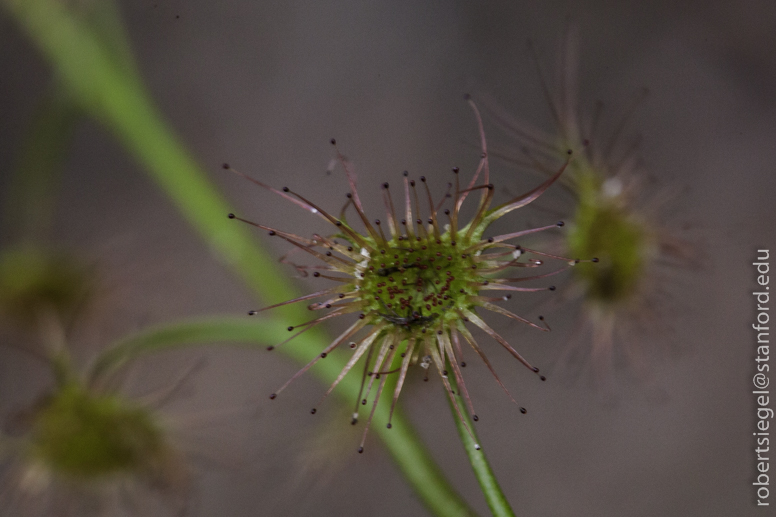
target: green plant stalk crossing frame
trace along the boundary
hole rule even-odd
[[[185,217],[218,254],[220,259],[240,275],[256,293],[273,301],[293,298],[296,294],[276,268],[276,262],[261,250],[245,227],[229,223],[226,217],[229,207],[184,147],[164,123],[141,86],[141,81],[123,56],[105,50],[96,32],[55,0],[0,0],[7,11],[11,13],[51,63],[73,96],[85,111],[106,125],[142,164]],[[430,510],[440,517],[475,514],[449,484],[419,440],[408,422],[398,410],[393,417],[394,427],[390,430],[378,425],[375,429],[407,479]],[[321,332],[314,329],[283,352],[297,361],[306,362],[329,343]],[[491,486],[484,493],[491,509],[500,507],[505,500],[483,457],[471,463],[482,486]],[[327,382],[333,382],[345,362],[332,357],[315,367],[312,372]],[[278,327],[283,328],[286,322],[304,320],[303,310],[292,304],[276,309]],[[247,327],[257,326],[256,321],[232,321],[225,325],[220,321],[221,340],[234,340],[238,325],[245,325],[246,335],[236,340],[241,341],[248,337]],[[169,328],[155,331],[131,345],[120,345],[140,347],[145,342],[151,350],[153,340],[164,341],[158,333],[170,332]],[[343,381],[345,390],[355,388],[355,378],[347,375]],[[387,405],[381,403],[375,417],[387,419]],[[205,328],[192,323],[184,331],[204,332]],[[212,341],[218,336],[215,327],[210,327]],[[266,337],[254,335],[250,340],[266,341]],[[495,492],[502,502],[490,500]],[[491,482],[482,484],[489,476]]]
[[[473,421],[465,410],[460,412],[465,421],[458,418],[455,408],[450,400],[451,409],[460,438],[489,507],[494,517],[515,517],[514,513],[501,489],[495,476],[486,458],[484,448],[476,449],[474,445],[479,443]],[[448,380],[459,408],[466,408],[465,403],[460,394],[455,376],[451,375]]]

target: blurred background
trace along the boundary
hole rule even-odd
[[[398,181],[403,170],[428,177],[439,193],[449,180],[450,166],[473,172],[479,158],[477,127],[462,94],[492,97],[509,112],[550,131],[553,122],[525,41],[532,38],[541,61],[551,70],[568,21],[579,30],[579,104],[588,115],[599,99],[606,105],[601,124],[611,127],[645,86],[651,94],[628,124],[643,137],[639,153],[659,190],[682,191],[665,218],[701,243],[698,267],[671,273],[664,287],[670,301],[652,339],[671,343],[673,352],[654,358],[649,378],[630,382],[619,372],[614,397],[559,371],[563,347],[576,340],[574,304],[551,309],[549,335],[489,318],[531,362],[556,375],[543,384],[492,343],[485,343],[503,380],[529,413],[521,416],[478,361],[470,361],[467,384],[478,412],[480,440],[516,513],[541,516],[699,515],[758,515],[753,488],[755,412],[751,381],[754,370],[754,260],[757,249],[774,248],[776,173],[776,6],[771,2],[545,2],[287,2],[134,0],[119,2],[141,72],[158,107],[233,203],[234,210],[250,219],[303,235],[327,229],[304,212],[219,169],[223,161],[275,187],[288,186],[334,212],[340,209],[348,186],[339,169],[328,175],[332,136],[355,166],[364,203],[381,208],[379,184]],[[350,409],[330,399],[313,419],[308,412],[326,388],[306,375],[271,404],[267,397],[300,367],[280,355],[238,349],[165,354],[148,360],[126,382],[139,395],[162,385],[182,364],[202,366],[165,410],[188,429],[186,443],[198,456],[191,515],[425,515],[424,509],[372,435],[364,455],[355,453],[361,431],[348,425]],[[104,291],[93,324],[79,334],[76,355],[85,356],[124,333],[171,319],[208,314],[242,314],[261,305],[214,258],[132,158],[99,124],[79,124],[66,163],[55,218],[54,239],[97,264]],[[5,192],[26,129],[51,79],[50,69],[6,14],[0,16],[0,189]],[[440,383],[410,382],[400,401],[448,476],[476,511],[489,513],[462,449]],[[35,400],[45,382],[32,361],[12,350],[0,347],[0,418]],[[493,161],[492,182],[516,195],[536,181],[507,162]],[[556,216],[528,208],[508,219],[518,228],[555,221]],[[532,317],[542,297],[515,304]],[[486,118],[485,128],[503,148],[509,144]],[[277,258],[289,247],[261,236]],[[549,190],[546,205],[562,212],[563,204]],[[298,280],[303,293],[320,284]]]

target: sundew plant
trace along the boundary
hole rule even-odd
[[[493,222],[534,201],[562,175],[566,164],[539,186],[502,204],[492,206],[495,187],[489,181],[489,165],[486,142],[478,110],[469,99],[479,124],[482,146],[480,163],[467,185],[461,185],[459,168],[454,168],[454,192],[434,199],[424,175],[417,182],[405,171],[399,196],[403,204],[397,211],[388,182],[382,184],[386,218],[370,220],[358,195],[355,172],[338,150],[337,155],[350,185],[345,208],[337,218],[287,186],[278,191],[251,177],[251,181],[283,197],[334,226],[335,235],[303,237],[228,214],[230,218],[242,220],[292,244],[320,261],[317,265],[297,265],[297,270],[334,282],[335,286],[268,307],[272,308],[291,303],[322,299],[306,306],[311,312],[330,310],[325,315],[287,328],[294,333],[284,344],[318,324],[339,316],[354,315],[354,322],[285,384],[269,396],[273,400],[295,379],[340,346],[349,346],[354,352],[326,394],[330,394],[347,373],[365,356],[362,378],[351,423],[359,420],[359,407],[365,404],[374,387],[374,399],[358,451],[362,453],[369,426],[389,375],[398,375],[391,403],[391,415],[411,365],[437,371],[463,428],[474,438],[455,396],[453,385],[457,384],[472,419],[478,421],[462,375],[462,343],[470,346],[492,372],[499,385],[506,390],[480,344],[475,339],[466,324],[481,329],[536,375],[540,372],[480,317],[483,311],[490,311],[542,330],[550,330],[512,312],[500,305],[514,294],[556,289],[555,286],[525,287],[524,282],[552,276],[580,262],[521,247],[518,238],[563,226],[563,222],[491,236],[485,234]],[[470,194],[478,205],[471,221],[461,220],[461,209]],[[549,272],[535,273],[547,257],[569,264]],[[366,233],[359,233],[346,218],[346,211],[351,205]],[[386,427],[391,428],[390,414]],[[443,208],[448,200],[451,208]]]
[[[637,108],[647,97],[647,90],[642,91],[609,131],[605,126],[604,104],[599,102],[591,116],[585,116],[577,98],[578,36],[572,27],[564,36],[554,72],[557,84],[550,82],[530,42],[529,46],[554,126],[552,131],[542,130],[490,102],[487,110],[492,119],[513,141],[507,154],[509,161],[545,175],[553,174],[553,165],[563,159],[566,149],[579,150],[558,183],[572,201],[568,229],[557,251],[575,256],[600,256],[600,264],[580,264],[572,273],[572,282],[563,293],[569,298],[579,298],[582,302],[578,347],[567,351],[567,358],[592,365],[593,381],[600,386],[610,384],[613,367],[624,366],[642,376],[649,374],[646,358],[658,350],[667,339],[653,337],[656,328],[665,329],[668,316],[665,309],[671,302],[662,292],[671,270],[688,267],[693,262],[694,248],[686,234],[664,222],[677,186],[656,193],[638,155],[640,135],[629,134],[628,124]]]
[[[167,324],[119,339],[85,360],[79,360],[79,337],[85,335],[84,328],[96,329],[95,307],[102,304],[95,265],[88,265],[74,253],[26,242],[0,251],[0,328],[5,346],[34,359],[39,373],[30,376],[37,380],[30,401],[11,410],[0,423],[0,511],[5,515],[33,516],[38,515],[80,516],[125,514],[150,515],[164,509],[165,513],[185,514],[196,483],[196,468],[191,458],[201,452],[190,434],[192,425],[184,426],[164,408],[192,374],[188,366],[181,367],[169,383],[138,397],[130,395],[125,382],[127,366],[138,367],[137,357],[167,349],[216,342],[255,343],[257,336],[274,332],[260,321],[248,327],[222,318]]]

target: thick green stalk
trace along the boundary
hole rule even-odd
[[[234,271],[259,295],[273,301],[293,298],[295,293],[272,259],[258,246],[246,228],[226,219],[230,208],[175,135],[167,127],[140,86],[140,82],[115,55],[105,49],[93,31],[69,11],[64,3],[56,0],[0,0],[50,62],[85,111],[105,124],[142,164],[189,222],[225,263]],[[473,513],[444,477],[417,439],[408,422],[395,413],[394,420],[396,429],[388,430],[383,426],[375,426],[398,465],[429,510],[439,516],[468,515]],[[322,333],[314,329],[298,339],[293,346],[284,347],[284,352],[297,360],[307,362],[328,344]],[[344,361],[332,356],[313,370],[318,376],[331,383],[344,365]],[[276,309],[280,327],[306,320],[303,308],[292,305]],[[387,410],[382,408],[376,418],[387,417]]]

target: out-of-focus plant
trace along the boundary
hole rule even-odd
[[[133,399],[116,386],[117,373],[140,356],[173,348],[200,344],[237,342],[251,344],[281,337],[276,325],[264,320],[248,323],[234,318],[220,318],[168,324],[123,339],[96,356],[86,368],[79,368],[71,358],[71,330],[82,323],[83,308],[93,301],[95,290],[94,272],[72,256],[27,244],[22,247],[4,250],[0,256],[0,321],[3,325],[3,339],[36,358],[54,381],[40,374],[41,385],[33,404],[13,412],[3,423],[0,433],[0,462],[4,489],[0,494],[0,509],[7,515],[107,515],[126,509],[144,515],[156,504],[183,510],[189,498],[191,465],[179,445],[183,429],[175,429],[160,410]]]
[[[645,358],[663,339],[643,339],[657,328],[665,328],[662,308],[667,304],[661,297],[667,268],[686,267],[691,263],[693,248],[687,240],[663,221],[660,214],[669,196],[648,195],[649,183],[637,155],[640,140],[637,136],[626,141],[626,126],[635,109],[648,93],[645,89],[609,134],[600,128],[603,106],[600,102],[590,119],[581,116],[577,101],[578,35],[573,28],[566,33],[558,60],[556,75],[560,81],[554,90],[547,81],[539,59],[529,45],[550,110],[555,127],[553,132],[545,132],[509,114],[492,102],[486,102],[488,113],[501,129],[518,142],[504,155],[510,162],[550,175],[554,166],[564,157],[567,149],[579,151],[559,182],[573,199],[575,206],[564,241],[558,252],[577,257],[599,257],[599,264],[582,263],[573,268],[573,284],[567,293],[582,300],[581,335],[590,334],[590,348],[584,347],[569,351],[569,357],[587,359],[593,364],[595,383],[609,383],[613,365],[625,363],[641,374],[645,373]]]

